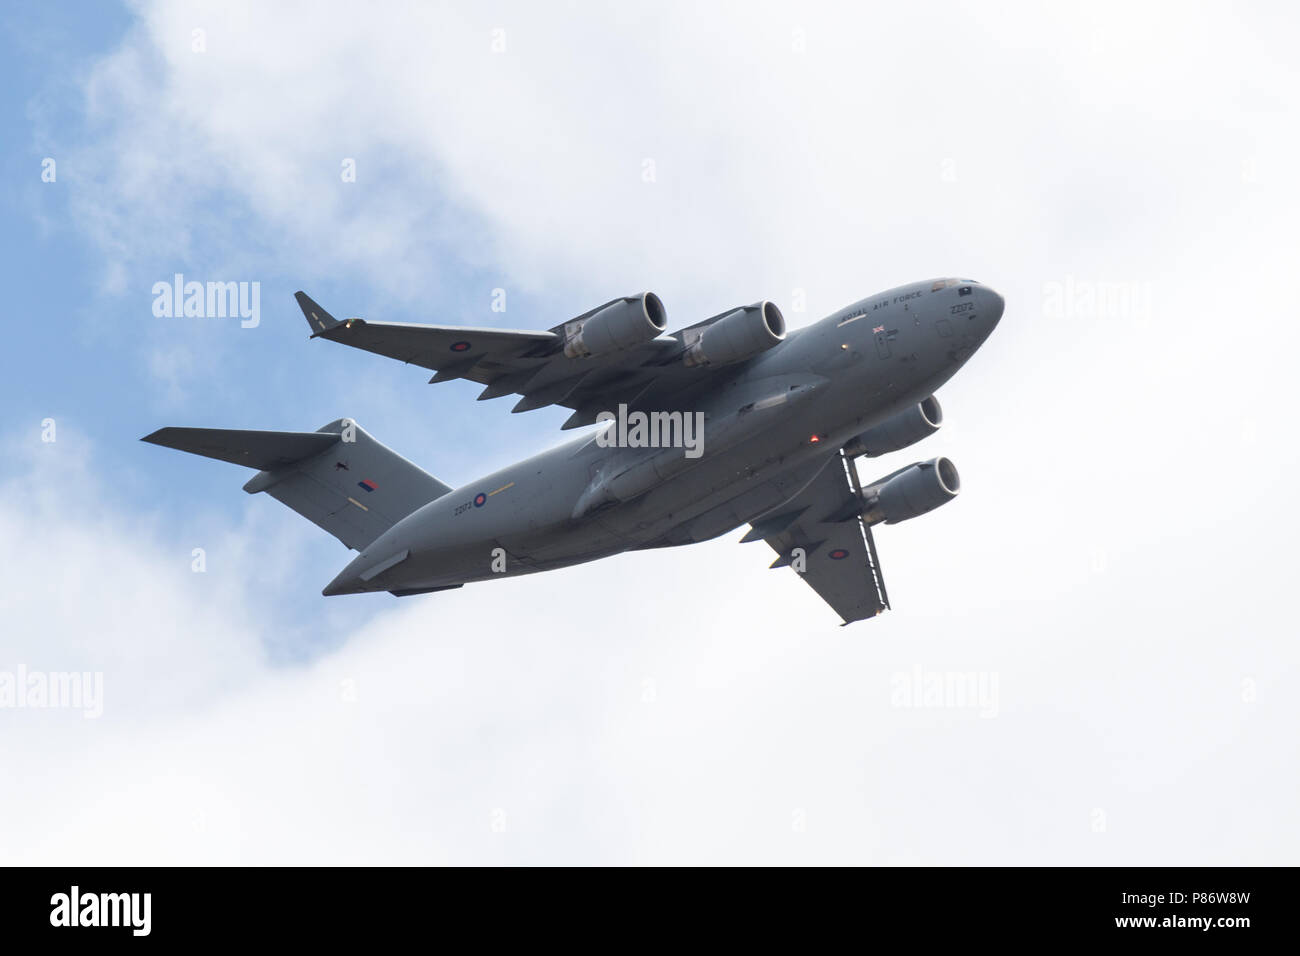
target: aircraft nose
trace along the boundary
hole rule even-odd
[[[1005,299],[1001,294],[990,288],[986,287],[983,291],[988,303],[986,310],[995,326],[1003,315],[1005,304]]]

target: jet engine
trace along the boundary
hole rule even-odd
[[[616,300],[604,306],[585,319],[566,323],[564,354],[570,358],[581,358],[608,354],[628,349],[654,338],[667,329],[666,311],[661,301],[654,293],[648,293]]]
[[[685,341],[688,347],[684,357],[685,366],[691,367],[707,365],[720,366],[742,361],[776,346],[784,339],[786,330],[783,315],[775,304],[769,301],[762,301],[753,305],[736,309],[697,331],[687,329]]]
[[[915,405],[895,414],[852,439],[844,448],[845,453],[852,457],[860,456],[875,457],[899,450],[915,443],[939,430],[942,423],[942,410],[936,397],[931,395]]]
[[[931,511],[956,497],[960,489],[960,479],[956,468],[948,458],[938,457],[929,461],[915,463],[882,479],[863,490],[866,506],[862,516],[869,525],[881,523],[895,524]]]

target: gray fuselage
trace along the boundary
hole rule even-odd
[[[933,393],[956,372],[991,333],[1003,313],[1003,298],[990,288],[969,280],[926,280],[872,295],[788,336],[778,346],[721,371],[698,396],[685,389],[667,410],[703,414],[704,430],[696,458],[681,448],[609,447],[600,429],[469,483],[419,508],[368,545],[323,591],[326,595],[375,591],[418,591],[573,565],[632,549],[678,545],[710,539],[758,518],[797,494],[844,444],[869,427]]]

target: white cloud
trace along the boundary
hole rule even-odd
[[[1062,572],[1058,554],[998,552],[1003,585],[990,595],[987,571],[974,572],[965,552],[982,509],[956,506],[930,524],[882,532],[900,611],[867,625],[841,630],[792,577],[763,570],[771,554],[723,541],[684,551],[629,555],[590,567],[487,585],[376,610],[345,647],[302,667],[269,667],[259,646],[268,639],[265,611],[215,577],[191,573],[187,554],[166,530],[132,528],[113,518],[109,492],[64,461],[38,461],[5,489],[0,528],[25,548],[5,556],[8,667],[105,671],[105,716],[93,722],[63,711],[2,711],[8,763],[34,770],[4,796],[0,841],[10,862],[670,862],[1281,861],[1295,834],[1276,830],[1273,795],[1295,791],[1295,745],[1272,732],[1295,715],[1266,632],[1246,626],[1229,647],[1221,639],[1224,611],[1203,605],[1194,619],[1168,606],[1140,612],[1145,593],[1166,593],[1168,584],[1127,574],[1122,553],[1100,574],[1084,561]],[[987,720],[974,710],[894,707],[894,677],[917,668],[998,674],[998,716]],[[1056,565],[1058,577],[1014,586],[1044,560]],[[1107,813],[1108,832],[1091,832],[1093,809]],[[1201,567],[1192,550],[1170,578]],[[1129,609],[1127,620],[1110,621],[1109,601]],[[1242,680],[1254,680],[1256,699],[1245,701]],[[40,488],[35,507],[18,489]]]

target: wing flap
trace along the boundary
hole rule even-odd
[[[752,523],[751,531],[741,540],[754,540],[761,535],[778,556],[770,567],[793,567],[810,587],[847,623],[873,617],[890,607],[871,531],[860,516],[860,494],[851,462],[839,451],[810,484],[791,500],[783,504],[775,512]]]

